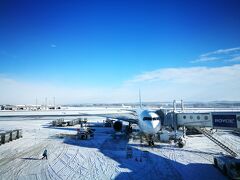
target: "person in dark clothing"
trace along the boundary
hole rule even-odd
[[[42,159],[46,158],[47,160],[47,149],[45,149],[43,153],[43,155]]]

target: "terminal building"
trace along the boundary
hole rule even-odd
[[[57,110],[61,109],[61,106],[45,105],[1,105],[0,108],[0,110],[11,111],[36,111],[41,110],[39,111],[44,110]]]

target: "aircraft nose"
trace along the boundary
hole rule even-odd
[[[159,122],[157,121],[152,121],[151,125],[152,123],[152,128],[154,128],[154,129],[158,126]]]
[[[151,124],[152,129],[154,132],[155,134],[157,130],[158,132],[159,122],[160,121],[152,121]]]

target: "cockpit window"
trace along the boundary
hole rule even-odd
[[[153,121],[154,120],[159,120],[159,118],[158,117],[154,118],[148,117],[144,117],[143,120]]]
[[[143,120],[146,120],[151,121],[153,119],[150,117],[144,117]]]

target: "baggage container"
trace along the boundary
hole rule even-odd
[[[17,130],[14,130],[10,132],[10,141],[18,139],[17,138]]]
[[[74,126],[75,125],[79,124],[79,120],[78,119],[74,119],[73,122]]]
[[[67,124],[69,126],[74,126],[74,122],[72,121],[68,121]]]
[[[4,134],[3,132],[2,141],[3,144],[10,141],[10,134],[12,133],[8,132],[5,132]]]
[[[18,129],[16,130],[17,132],[17,138],[22,138],[22,129]]]
[[[64,124],[64,120],[65,119],[62,118],[52,121],[52,125],[55,126],[62,126],[63,122]]]
[[[0,145],[3,144],[4,144],[3,141],[4,134],[2,133],[0,133]]]

